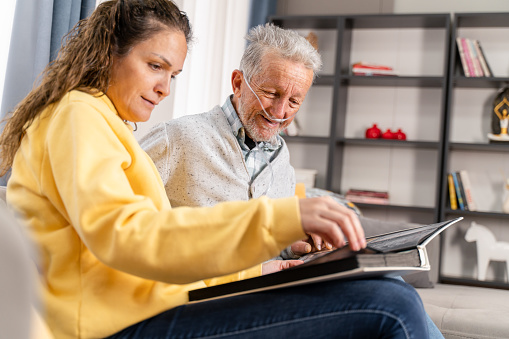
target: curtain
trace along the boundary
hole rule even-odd
[[[277,8],[277,0],[251,0],[250,11],[249,24],[249,28],[268,22],[269,17],[276,14]]]
[[[42,72],[46,65],[55,58],[60,47],[62,37],[81,19],[91,14],[96,4],[96,0],[17,0],[14,16],[2,101],[1,118],[5,117],[30,91],[37,80],[38,75]],[[9,177],[9,173],[0,178],[0,185],[5,185]]]
[[[32,88],[38,76],[49,62],[55,58],[61,43],[62,38],[79,20],[88,16],[95,9],[96,0],[17,0],[14,17],[4,88],[1,112],[2,118],[15,107],[28,93]]]
[[[231,75],[233,70],[239,67],[241,57],[245,47],[244,37],[247,32],[249,16],[250,0],[176,0],[175,2],[181,10],[186,12],[190,20],[195,38],[195,42],[191,46],[184,65],[183,71],[172,83],[169,97],[164,100],[154,110],[149,121],[145,123],[138,124],[138,129],[135,133],[136,138],[140,138],[147,133],[154,124],[186,115],[200,113],[210,110],[216,105],[222,105],[228,95],[232,93],[231,84]]]

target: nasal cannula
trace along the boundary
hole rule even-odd
[[[297,112],[286,118],[280,119],[275,118],[270,116],[266,111],[260,99],[256,93],[254,91],[249,84],[249,80],[244,76],[246,84],[258,101],[264,113],[266,119],[270,121],[277,122],[279,123],[284,122],[294,117],[294,116]],[[273,169],[271,163],[267,157],[264,153],[260,148],[257,140],[253,139],[254,143],[255,141],[255,146],[257,150],[262,156],[264,160],[267,164],[269,168],[271,175],[271,179],[267,188],[263,194],[261,195],[266,195],[270,189],[272,185],[274,180],[274,176]],[[252,180],[251,183],[249,184],[252,184]]]

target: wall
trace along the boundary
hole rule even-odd
[[[328,15],[351,14],[395,13],[436,13],[459,12],[497,12],[504,11],[509,12],[509,1],[505,0],[485,0],[481,1],[477,0],[434,0],[420,1],[398,0],[344,0],[340,1],[326,0],[278,0],[277,15]]]

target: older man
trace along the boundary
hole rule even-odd
[[[290,196],[295,193],[295,173],[290,163],[288,148],[278,133],[290,124],[303,102],[317,72],[321,66],[321,57],[308,41],[295,32],[270,25],[254,27],[246,37],[250,43],[243,55],[239,70],[234,70],[231,77],[233,95],[229,96],[221,107],[217,106],[205,113],[187,116],[157,125],[139,142],[155,163],[161,175],[172,206],[210,206],[223,201],[234,200],[246,200],[264,195],[274,198]],[[310,252],[311,246],[307,243],[299,243],[292,248],[298,253]]]

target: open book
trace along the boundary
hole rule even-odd
[[[430,266],[425,246],[442,231],[464,218],[460,217],[451,220],[383,234],[367,238],[367,248],[356,252],[350,250],[347,245],[338,249],[311,253],[302,257],[304,264],[278,272],[248,279],[189,291],[189,301],[194,302],[290,286],[334,279],[358,279],[379,276],[401,276],[413,272],[430,270]]]

